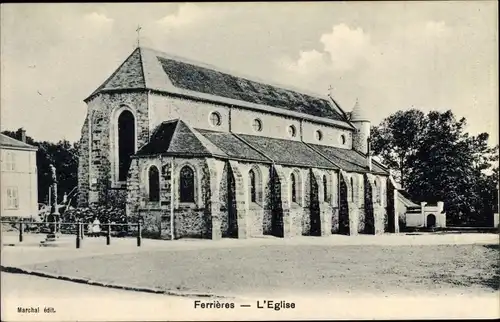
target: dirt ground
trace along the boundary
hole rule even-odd
[[[492,294],[500,290],[499,245],[474,245],[406,245],[402,246],[360,245],[333,246],[329,245],[267,245],[243,247],[210,248],[195,250],[169,251],[162,248],[127,254],[109,254],[32,264],[24,267],[58,274],[82,277],[103,282],[152,287],[167,290],[184,290],[224,295],[241,294],[263,294],[293,292],[322,294],[337,293],[392,294]]]

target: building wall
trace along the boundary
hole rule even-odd
[[[151,131],[164,121],[166,121],[180,118],[193,128],[197,128],[225,132],[229,132],[229,108],[222,105],[200,102],[182,98],[164,95],[154,94],[149,94],[148,98],[150,114],[149,115],[149,127]],[[221,118],[221,122],[220,126],[212,126],[209,115],[213,112],[218,112]]]
[[[303,121],[302,129],[303,135],[303,141],[307,143],[317,144],[331,146],[348,149],[351,149],[352,147],[353,132],[348,130],[343,129],[331,126],[323,125],[308,121]],[[316,132],[317,130],[321,131],[323,138],[321,141],[318,141],[316,137]],[[341,136],[344,136],[345,140],[345,144],[342,144]]]
[[[131,216],[141,215],[145,217],[145,228],[146,234],[166,239],[170,238],[170,224],[171,186],[175,192],[174,199],[174,224],[175,238],[189,237],[204,238],[211,238],[214,226],[221,231],[219,236],[245,238],[275,234],[276,224],[275,214],[277,206],[283,214],[281,225],[286,225],[286,237],[308,235],[326,236],[338,232],[339,218],[339,180],[337,171],[292,167],[280,167],[272,172],[270,164],[261,164],[210,159],[195,159],[175,158],[171,172],[172,159],[165,157],[151,157],[149,158],[137,158],[133,161],[128,181],[127,214]],[[355,233],[366,233],[365,198],[365,190],[367,186],[363,182],[363,175],[352,172],[349,176],[355,178],[353,201],[350,204],[350,223]],[[195,202],[187,204],[180,203],[178,199],[179,192],[179,170],[185,165],[189,165],[195,171]],[[148,202],[148,171],[150,166],[156,166],[160,171],[160,200],[156,202]],[[377,227],[372,233],[384,233],[384,212],[379,212],[386,204],[384,187],[381,186],[381,202],[375,206],[375,219],[383,222],[373,224]],[[252,168],[256,174],[257,186],[257,202],[251,202],[249,172]],[[291,202],[291,182],[290,178],[292,173],[297,177],[297,202]],[[323,174],[327,177],[327,197],[323,196]],[[274,194],[277,183],[271,178],[279,176],[279,196]],[[385,177],[378,177],[382,182]],[[172,185],[172,172],[174,180]]]
[[[84,206],[94,204],[112,204],[116,206],[124,206],[126,193],[125,182],[118,182],[118,155],[116,134],[118,117],[122,111],[129,110],[135,117],[136,142],[135,151],[149,141],[149,123],[147,93],[118,93],[116,94],[100,94],[88,103],[87,117],[82,128],[82,136],[80,142],[79,186],[81,193],[79,197],[79,205]]]
[[[245,134],[300,141],[302,136],[303,142],[321,144],[349,149],[352,147],[352,131],[304,120],[297,118],[233,107],[230,108],[222,105],[207,103],[165,95],[148,94],[150,131],[164,121],[180,118],[194,128],[226,132],[232,131],[237,134]],[[221,123],[218,127],[210,123],[210,114],[216,112],[220,115]],[[254,130],[253,122],[256,118],[262,122],[262,130],[258,132]],[[297,133],[295,137],[290,136],[288,129],[292,124],[295,128]],[[323,140],[317,141],[315,134],[316,130],[320,130],[323,134]],[[346,144],[341,144],[341,135],[345,136]]]
[[[1,155],[1,181],[1,216],[16,216],[25,217],[36,216],[38,212],[38,207],[37,196],[38,198],[37,180],[36,151],[18,150],[4,148],[0,149]],[[7,192],[8,188],[17,189],[17,194],[18,198],[17,207],[9,207]],[[14,158],[14,170],[7,168],[7,154],[12,154]]]

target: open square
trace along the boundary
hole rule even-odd
[[[200,249],[170,250],[166,247],[125,254],[108,254],[39,263],[23,266],[31,269],[58,275],[79,277],[112,284],[146,287],[168,291],[182,291],[229,296],[245,294],[309,294],[367,293],[374,294],[450,294],[459,293],[478,294],[493,293],[499,289],[498,245],[405,245],[397,246],[375,245],[278,245],[274,244],[231,247],[227,246]]]

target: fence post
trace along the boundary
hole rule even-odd
[[[23,242],[23,222],[20,222],[19,227],[19,242]]]
[[[81,222],[78,218],[77,220],[76,235],[76,248],[79,249],[81,245]]]
[[[110,245],[111,235],[111,224],[109,220],[108,221],[107,229],[106,240],[106,244],[109,245]]]
[[[142,236],[141,227],[141,223],[139,218],[137,226],[138,224],[137,240],[137,246],[140,247],[141,245]]]
[[[85,230],[84,226],[84,223],[82,219],[80,219],[80,227],[79,225],[80,232],[80,236],[83,241],[85,235],[84,228]]]

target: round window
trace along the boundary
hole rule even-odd
[[[296,135],[296,130],[295,126],[291,125],[288,128],[288,132],[291,137],[295,137]]]
[[[254,131],[259,132],[262,130],[262,123],[260,119],[254,119],[253,123],[253,127]]]
[[[216,112],[212,112],[210,115],[210,121],[213,126],[220,126],[221,124],[221,118],[220,114]]]
[[[323,139],[323,135],[321,131],[319,130],[317,130],[316,133],[316,138],[319,142],[320,141]]]
[[[343,146],[346,142],[346,140],[345,135],[341,135],[340,137],[340,141]]]

